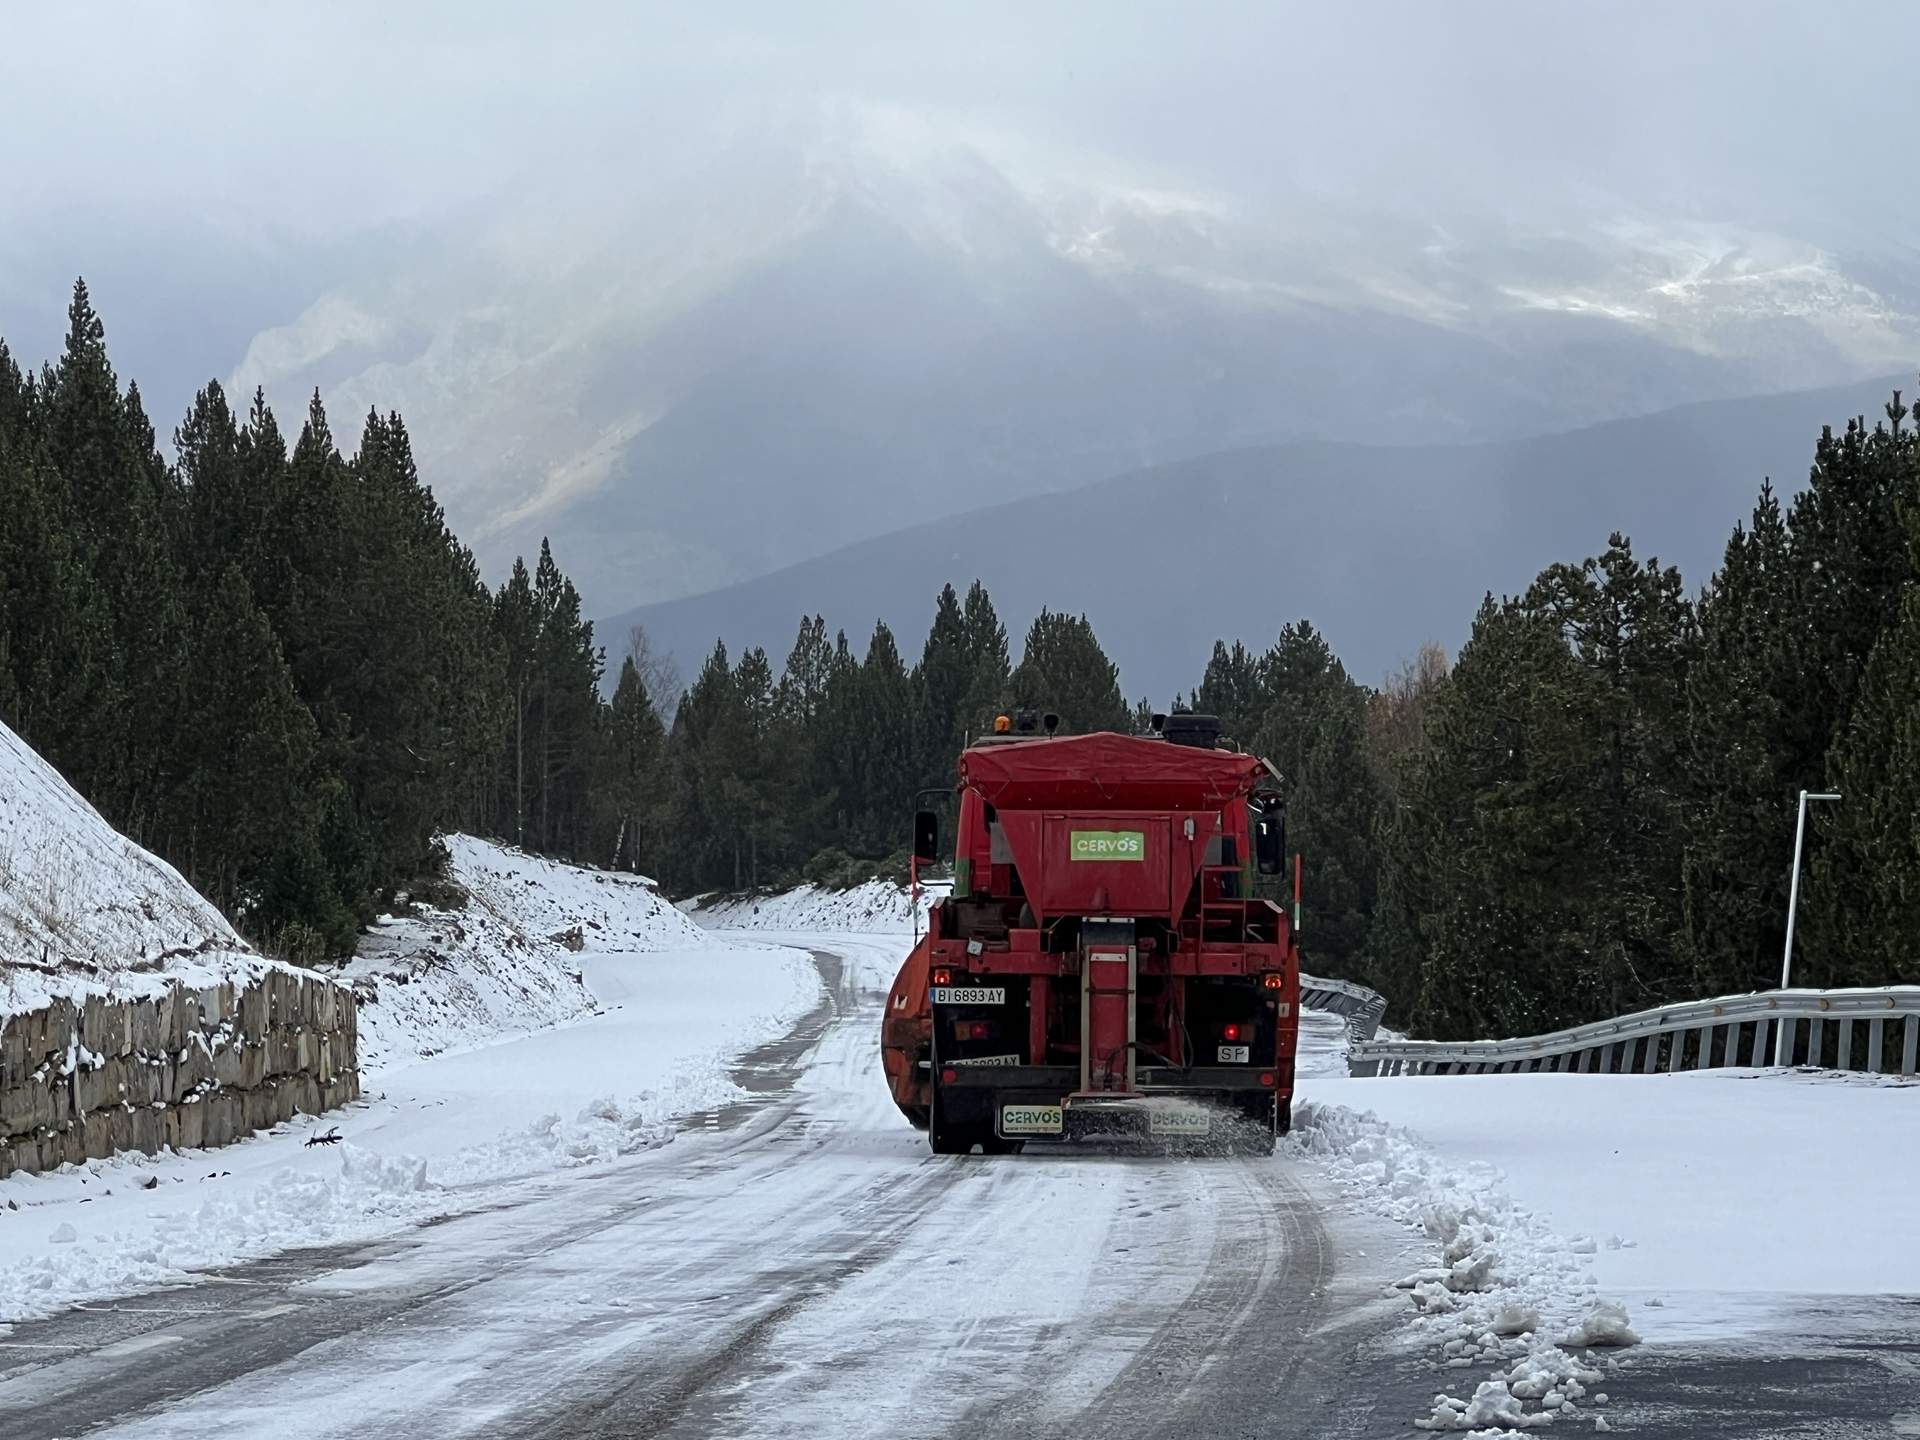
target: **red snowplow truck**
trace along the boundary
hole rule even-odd
[[[953,892],[931,906],[930,924],[893,982],[883,1023],[882,1056],[893,1099],[939,1154],[1012,1153],[1029,1141],[1128,1136],[1190,1148],[1268,1150],[1289,1125],[1298,1027],[1297,861],[1294,914],[1252,893],[1255,873],[1280,874],[1287,862],[1279,777],[1264,760],[1220,746],[1217,720],[1189,714],[1164,717],[1153,737],[1100,733],[1056,738],[1004,720],[959,756]],[[925,809],[915,816],[915,856],[929,862],[939,851],[939,816]]]

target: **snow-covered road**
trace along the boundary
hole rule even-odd
[[[1401,1309],[1369,1279],[1352,1288],[1339,1256],[1372,1235],[1381,1255],[1403,1242],[1384,1226],[1329,1232],[1330,1199],[1285,1165],[1249,1160],[1174,1161],[1097,1154],[1029,1155],[1018,1163],[934,1157],[892,1109],[873,1064],[877,1010],[900,953],[895,938],[779,936],[818,951],[831,997],[790,1036],[749,1055],[741,1079],[767,1098],[702,1116],[674,1146],[524,1185],[502,1204],[384,1242],[257,1263],[205,1285],[23,1327],[13,1339],[43,1358],[5,1373],[4,1435],[258,1436],[296,1425],[302,1436],[519,1435],[1371,1435],[1406,1426],[1406,1399],[1354,1402],[1353,1370]]]
[[[1729,1218],[1721,1251],[1737,1252],[1767,1173],[1681,1172],[1750,1195],[1741,1208],[1659,1199],[1657,1167],[1713,1152],[1710,1132],[1733,1132],[1747,1095],[1812,1125],[1896,1126],[1898,1097],[1775,1075],[1705,1087],[1678,1076],[1612,1091],[1542,1075],[1513,1085],[1345,1080],[1338,1020],[1304,1016],[1301,1130],[1277,1158],[1178,1159],[1035,1148],[1018,1158],[933,1157],[891,1106],[875,1062],[878,1008],[907,942],[899,933],[785,932],[767,926],[748,948],[585,960],[600,1014],[382,1076],[388,1093],[355,1123],[371,1157],[433,1141],[446,1185],[427,1224],[240,1264],[198,1281],[31,1321],[0,1340],[0,1440],[82,1435],[137,1437],[589,1436],[1179,1437],[1183,1440],[1351,1440],[1412,1434],[1440,1391],[1471,1397],[1491,1373],[1519,1381],[1545,1364],[1606,1369],[1551,1426],[1683,1438],[1920,1435],[1920,1319],[1897,1297],[1861,1293],[1905,1264],[1870,1265],[1897,1221],[1855,1224],[1866,1267],[1802,1314],[1805,1334],[1746,1319],[1704,1251],[1711,1213]],[[576,1105],[623,1073],[652,1087],[674,1072],[690,1077],[654,1095],[646,1124],[701,1103],[671,1145],[634,1149],[627,1115],[551,1126],[527,1115]],[[1607,1295],[1636,1301],[1635,1322],[1662,1340],[1614,1359],[1555,1348],[1569,1316]],[[1436,1220],[1451,1216],[1469,1269],[1495,1250],[1492,1284],[1413,1307],[1395,1279],[1434,1271]],[[1478,1342],[1496,1307],[1539,1306],[1541,1337]],[[742,1024],[730,1083],[712,1047],[734,1011],[795,1014],[786,1027]],[[585,1145],[584,1163],[557,1169],[485,1136]],[[235,1166],[285,1161],[287,1137],[233,1150]],[[1540,1383],[1528,1403],[1528,1425],[1546,1426]],[[819,986],[793,971],[810,950]],[[1815,1260],[1780,1269],[1799,1286]]]

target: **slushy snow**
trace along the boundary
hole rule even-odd
[[[362,1035],[384,1064],[364,1068],[362,1101],[318,1119],[305,1116],[230,1148],[156,1157],[129,1154],[0,1182],[0,1324],[54,1313],[76,1303],[183,1282],[190,1273],[296,1247],[370,1240],[423,1220],[498,1201],[503,1187],[564,1168],[606,1164],[673,1140],[681,1117],[741,1098],[729,1072],[737,1054],[783,1032],[820,999],[813,964],[799,951],[721,938],[696,928],[642,883],[556,864],[453,836],[457,875],[476,898],[478,912],[420,915],[402,922],[416,937],[442,925],[439,957],[377,949],[359,975],[373,978],[380,998],[362,1010]],[[342,1144],[310,1147],[305,1141],[337,1127]],[[564,932],[576,925],[588,939],[577,952]]]

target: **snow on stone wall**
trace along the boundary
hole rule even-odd
[[[339,1106],[358,1094],[355,1003],[349,991],[322,977],[253,954],[222,914],[170,866],[120,834],[9,728],[0,724],[0,1176],[128,1151],[219,1145],[292,1115]]]
[[[351,993],[327,980],[270,962],[258,962],[249,974],[196,987],[177,975],[145,995],[117,995],[97,990],[79,997],[57,996],[29,1012],[0,1017],[0,1179],[17,1170],[35,1172],[127,1150],[158,1151],[223,1145],[301,1113],[317,1114],[357,1098],[356,1009]]]

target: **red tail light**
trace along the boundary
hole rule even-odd
[[[1275,1076],[1273,1072],[1262,1072],[1259,1077],[1261,1085],[1270,1087],[1275,1084]]]
[[[931,984],[936,987],[949,987],[952,983],[952,971],[947,968],[935,968],[931,974]]]
[[[993,1023],[984,1021],[962,1022],[955,1024],[955,1034],[957,1039],[966,1040],[984,1040],[992,1038],[994,1031]]]
[[[1265,972],[1262,978],[1262,983],[1265,988],[1275,990],[1284,988],[1285,978],[1283,972]]]
[[[941,1079],[943,1083],[951,1084],[957,1082],[958,1077],[958,1073],[956,1069],[949,1067],[943,1069],[941,1073]]]
[[[1223,1040],[1230,1043],[1240,1041],[1248,1032],[1248,1027],[1235,1023],[1229,1023],[1223,1026],[1222,1033]]]

